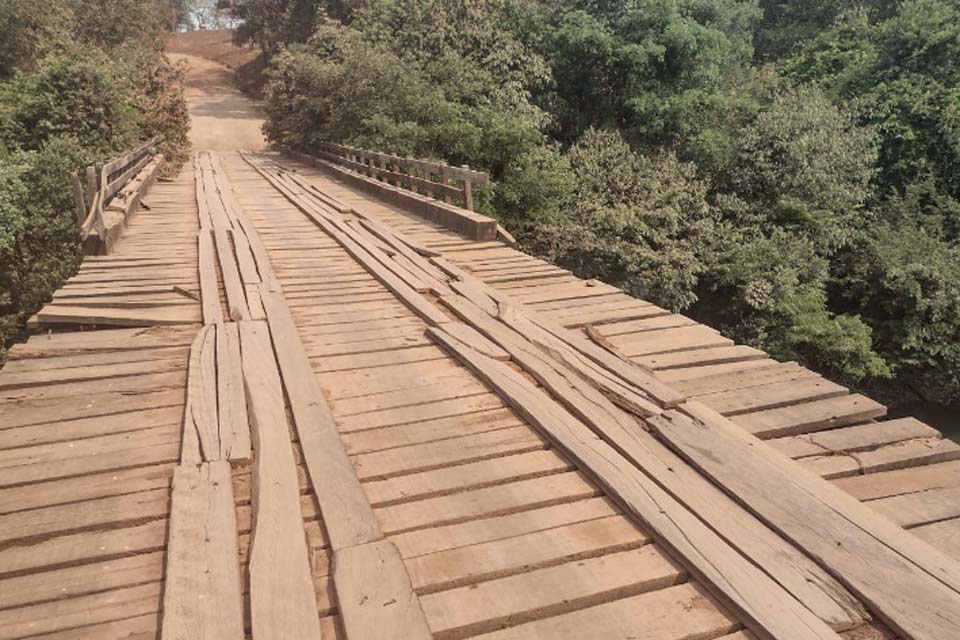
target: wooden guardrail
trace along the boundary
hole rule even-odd
[[[110,253],[110,247],[127,215],[139,205],[143,192],[150,184],[164,158],[155,150],[163,136],[157,136],[106,162],[87,167],[85,172],[86,196],[79,177],[74,175],[73,188],[81,238],[86,253]],[[112,210],[120,215],[114,216],[107,215]],[[120,195],[123,202],[112,202]]]
[[[468,210],[474,211],[472,189],[474,185],[484,185],[490,181],[487,173],[470,169],[466,164],[460,167],[330,143],[320,143],[315,149],[315,153],[325,159],[344,166],[358,173],[440,200],[459,203]]]

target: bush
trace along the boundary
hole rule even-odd
[[[44,60],[38,72],[18,75],[12,82],[0,86],[0,113],[4,114],[0,126],[0,135],[9,149],[36,150],[42,148],[49,139],[65,135],[73,136],[89,153],[89,157],[105,156],[133,144],[137,138],[140,121],[139,114],[127,102],[125,92],[112,69],[96,62],[81,61],[60,57]]]
[[[0,276],[0,357],[8,344],[20,336],[25,321],[78,266],[81,258],[75,211],[71,191],[64,186],[71,184],[71,175],[85,162],[86,152],[74,137],[57,137],[47,140],[39,151],[19,151],[0,161]]]
[[[694,166],[677,161],[669,154],[647,158],[636,155],[618,133],[590,130],[568,151],[567,160],[572,191],[552,219],[543,220],[529,235],[531,244],[560,264],[587,278],[598,278],[621,287],[630,293],[675,310],[684,309],[697,299],[694,290],[709,258],[717,213],[705,201],[706,185],[697,179]]]
[[[23,322],[42,305],[79,264],[79,237],[71,184],[72,176],[89,164],[109,158],[158,133],[166,137],[162,150],[175,163],[185,158],[187,119],[181,73],[161,54],[167,0],[112,0],[103,3],[90,0],[56,0],[39,9],[25,0],[0,0],[0,35],[4,44],[0,53],[0,277],[0,359],[5,346],[22,332]]]

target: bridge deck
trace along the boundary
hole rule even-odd
[[[818,618],[852,638],[882,637],[869,620],[877,604],[847,590],[785,539],[662,448],[680,479],[671,494],[698,489],[684,506],[709,524],[691,550],[670,537],[670,526],[643,518],[610,471],[541,423],[538,410],[558,415],[560,403],[520,406],[478,369],[426,331],[434,314],[454,319],[433,288],[402,287],[368,255],[394,256],[411,283],[432,275],[361,223],[328,233],[295,202],[315,187],[322,201],[354,208],[571,331],[591,327],[596,342],[649,369],[668,387],[709,407],[946,553],[960,558],[960,447],[914,419],[884,420],[885,408],[800,367],[730,342],[714,331],[597,282],[587,282],[498,242],[475,242],[337,183],[318,170],[274,156],[226,155],[154,187],[114,256],[86,259],[82,269],[34,320],[39,334],[13,349],[0,381],[0,638],[142,638],[165,637],[218,637],[231,623],[189,631],[180,618],[209,620],[216,615],[182,594],[217,594],[220,614],[236,606],[245,632],[255,637],[306,637],[318,619],[321,637],[360,638],[754,638],[746,628],[775,627],[797,604],[788,597],[771,620],[763,610],[774,588],[745,592],[745,607],[710,567],[689,560],[698,553],[709,561],[726,541],[754,564],[717,569],[735,587],[738,573],[759,565]],[[219,343],[223,326],[237,326],[254,456],[224,447],[227,407],[224,375],[241,367]],[[196,238],[229,218],[229,246],[214,274],[218,294],[213,304]],[[210,385],[199,336],[212,324],[216,340],[213,413],[196,398]],[[188,475],[202,459],[212,479],[229,460],[231,513],[218,512],[217,483]],[[447,330],[492,355],[497,367],[507,356],[459,323]],[[520,386],[550,386],[511,356]],[[230,527],[230,541],[194,553],[181,539],[209,544]],[[305,182],[280,182],[273,161],[295,168]],[[893,616],[913,637],[938,637],[934,631]],[[328,405],[337,441],[322,440],[325,415],[316,405]],[[298,349],[308,358],[314,381],[296,375]],[[284,526],[291,494],[303,532]],[[361,238],[371,250],[363,263],[346,237]],[[310,612],[298,607],[300,577],[307,581]],[[230,571],[212,560],[221,551],[238,560]],[[203,508],[190,511],[198,487],[208,487]],[[210,524],[203,539],[184,513]],[[343,475],[336,448],[349,460],[350,479]],[[725,526],[751,532],[747,544]],[[374,625],[385,620],[400,624],[401,632]],[[323,398],[301,402],[315,388]]]

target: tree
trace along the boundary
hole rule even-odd
[[[709,258],[717,212],[705,202],[706,185],[697,179],[695,167],[678,161],[669,154],[653,157],[642,157],[635,154],[618,133],[590,129],[567,153],[572,189],[568,203],[551,218],[540,223],[529,241],[562,265],[587,278],[597,278],[676,311],[686,308],[697,299],[694,290]]]
[[[234,17],[241,22],[235,33],[235,40],[238,44],[255,43],[269,57],[275,55],[282,44],[305,42],[314,31],[320,8],[320,0],[236,0],[231,3],[230,9]]]
[[[16,70],[32,70],[38,61],[61,46],[67,39],[70,14],[66,6],[61,3],[52,3],[41,11],[37,10],[36,2],[24,0],[0,0],[0,48],[0,82],[13,76]]]
[[[620,129],[632,145],[652,151],[666,147],[676,149],[683,158],[713,163],[722,161],[732,145],[732,129],[726,124],[737,119],[742,109],[753,109],[751,99],[741,92],[728,91],[747,79],[752,55],[751,32],[759,14],[755,0],[644,0],[634,3],[562,2],[544,39],[543,52],[551,64],[556,90],[546,98],[557,113],[557,137],[570,143],[591,126]]]
[[[960,93],[960,2],[956,0],[905,0],[891,16],[874,22],[865,12],[853,13],[821,34],[802,52],[785,63],[785,73],[796,83],[819,83],[837,103],[855,104],[863,123],[874,125],[881,136],[878,183],[887,194],[892,190],[902,193],[907,186],[927,174],[934,175],[939,187],[954,198],[960,197]]]
[[[846,254],[841,268],[837,269],[835,292],[842,305],[859,314],[873,327],[877,348],[897,373],[899,380],[923,399],[946,403],[960,399],[960,245],[946,239],[955,236],[957,223],[960,219],[960,202],[944,199],[944,195],[932,193],[930,182],[907,189],[906,195],[892,197],[881,212],[882,222],[868,228],[863,239]]]
[[[865,208],[873,193],[871,182],[877,157],[877,139],[872,129],[858,124],[854,115],[835,107],[823,93],[813,87],[784,91],[748,126],[739,132],[735,160],[725,172],[723,189],[742,203],[730,208],[738,223],[766,228],[778,228],[801,234],[810,239],[819,253],[828,256],[848,244],[863,224],[867,215]]]

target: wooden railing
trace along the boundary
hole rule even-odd
[[[447,202],[455,202],[470,210],[474,210],[472,186],[488,184],[489,174],[471,169],[466,165],[460,167],[330,143],[321,143],[313,150],[317,155],[327,160],[341,165],[363,175],[381,180],[389,184]]]
[[[80,178],[75,176],[73,186],[78,218],[81,230],[81,239],[85,240],[93,230],[103,237],[106,231],[106,223],[104,219],[104,211],[108,201],[117,194],[155,158],[156,148],[162,138],[157,136],[105,163],[100,163],[86,168],[86,198],[81,187]]]
[[[86,195],[79,176],[74,176],[73,189],[82,243],[86,253],[109,253],[127,216],[138,207],[144,191],[152,182],[157,170],[163,161],[163,156],[158,154],[156,148],[163,138],[157,136],[106,162],[87,167],[85,172]]]

